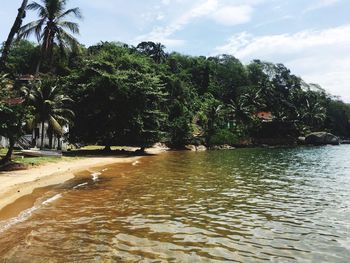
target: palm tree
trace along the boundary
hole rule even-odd
[[[34,117],[31,122],[31,127],[34,127],[36,124],[41,123],[41,148],[45,147],[44,146],[44,135],[45,123],[49,123],[49,128],[57,135],[62,136],[63,132],[62,125],[69,123],[70,119],[74,117],[74,113],[67,107],[67,103],[72,101],[69,97],[60,94],[57,86],[53,86],[48,83],[37,85],[33,90],[29,91],[29,105],[34,106]]]
[[[165,46],[160,43],[155,43],[153,47],[152,57],[156,63],[160,64],[167,56],[166,52],[164,51],[165,47]]]
[[[15,36],[21,28],[22,22],[26,15],[25,10],[28,3],[28,0],[23,0],[21,6],[18,10],[18,14],[14,23],[11,29],[7,39],[4,45],[2,56],[0,62],[0,71],[4,70],[6,67],[6,62],[8,55],[10,51],[11,45],[13,41]]]
[[[317,96],[310,96],[310,94],[312,95],[312,93],[309,94],[305,94],[305,104],[303,108],[301,108],[299,115],[301,120],[307,125],[314,129],[318,129],[323,123],[325,120],[327,115],[326,111],[327,111],[326,107],[322,101]]]
[[[138,49],[141,53],[145,54],[153,59],[156,63],[160,64],[167,56],[167,55],[165,51],[164,52],[165,46],[160,43],[155,43],[150,41],[148,42],[141,42],[137,47],[137,51]]]
[[[0,135],[8,139],[9,143],[7,153],[0,161],[0,165],[6,164],[11,161],[11,159],[15,144],[20,137],[22,136],[23,132],[23,124],[26,119],[26,108],[23,106],[25,102],[25,97],[19,96],[19,94],[14,91],[14,81],[10,80],[7,75],[0,75]]]
[[[227,105],[227,109],[229,114],[231,118],[236,120],[238,124],[245,124],[251,121],[253,117],[253,113],[255,108],[254,104],[251,104],[249,100],[249,96],[248,94],[244,94],[234,100],[231,100]]]
[[[34,33],[39,43],[42,45],[42,58],[47,58],[52,59],[53,48],[56,43],[63,53],[65,48],[72,48],[78,46],[78,40],[72,35],[79,34],[79,25],[75,22],[67,21],[66,19],[69,15],[73,15],[78,19],[82,18],[81,12],[79,8],[65,9],[67,0],[41,0],[42,4],[34,1],[27,6],[27,10],[36,10],[39,16],[38,20],[29,23],[22,27],[19,32],[18,39],[27,38]],[[38,62],[37,73],[39,72],[41,61]]]

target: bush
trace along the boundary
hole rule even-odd
[[[219,130],[210,138],[209,142],[210,146],[217,145],[222,145],[226,144],[231,145],[236,145],[240,143],[241,139],[239,135],[235,134],[234,134],[230,131],[226,129],[221,129],[223,130]]]

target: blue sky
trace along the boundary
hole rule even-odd
[[[233,55],[247,63],[256,58],[273,62],[283,63],[307,82],[318,83],[330,93],[341,96],[345,101],[350,102],[350,0],[344,0],[163,0],[69,0],[67,6],[72,7],[80,6],[83,12],[84,18],[80,23],[81,27],[81,34],[78,38],[83,44],[92,45],[102,40],[107,41],[119,41],[134,45],[145,40],[150,40],[164,43],[167,47],[167,51],[177,51],[191,55],[203,55],[208,56],[224,53]],[[4,40],[14,19],[21,0],[10,0],[3,3],[0,12],[1,21],[0,30],[0,40]],[[35,13],[27,16],[27,21],[34,19]]]

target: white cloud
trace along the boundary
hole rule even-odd
[[[185,40],[180,40],[172,39],[171,36],[176,32],[182,29],[189,23],[194,19],[200,17],[207,15],[211,12],[217,8],[218,2],[217,0],[206,0],[183,14],[183,15],[176,19],[166,26],[162,27],[157,27],[152,30],[149,34],[143,35],[136,38],[136,42],[152,39],[154,41],[161,42],[170,47],[176,47],[181,45],[185,43]]]
[[[341,1],[342,0],[317,0],[316,2],[312,4],[304,10],[304,13],[308,12],[313,11],[324,8],[331,6]]]
[[[246,23],[250,21],[253,12],[253,8],[251,6],[243,5],[241,6],[225,6],[220,8],[211,15],[214,20],[219,23],[223,25],[232,26],[234,25]]]
[[[268,20],[265,21],[254,25],[254,28],[257,28],[273,24],[275,24],[275,23],[287,20],[290,20],[296,18],[290,15],[285,15],[280,17],[279,17]]]
[[[151,39],[155,41],[163,42],[164,44],[169,43],[171,47],[175,47],[184,44],[186,41],[172,39],[172,35],[184,29],[189,24],[199,19],[210,19],[221,25],[230,26],[249,22],[253,12],[253,7],[249,5],[240,3],[240,1],[236,1],[236,5],[232,5],[232,1],[208,0],[204,0],[194,1],[195,4],[191,6],[187,1],[181,0],[176,0],[172,2],[168,0],[163,0],[162,3],[167,6],[171,6],[170,11],[177,10],[180,4],[184,8],[184,12],[176,18],[170,21],[167,25],[155,27],[150,33],[140,36],[135,39],[135,42]],[[163,20],[168,14],[162,13],[161,19],[157,16],[153,19],[158,20]],[[252,5],[258,3],[262,0],[252,0],[247,2]]]
[[[350,77],[349,73],[350,65],[350,24],[329,29],[316,31],[308,30],[292,34],[269,35],[256,37],[245,32],[232,36],[225,45],[216,48],[214,54],[220,54],[225,53],[234,55],[246,62],[256,58],[274,62],[282,62],[292,69],[292,71],[301,76],[308,82],[318,83],[334,95],[341,95],[346,101],[350,102]]]
[[[170,0],[162,0],[162,2],[161,0],[162,4],[166,5],[170,4]]]

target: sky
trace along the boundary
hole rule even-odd
[[[168,52],[175,51],[188,55],[196,55],[212,56],[222,54],[229,54],[238,58],[246,64],[255,59],[284,64],[291,69],[292,73],[302,77],[306,82],[319,84],[331,94],[339,96],[345,101],[350,103],[350,0],[344,0],[127,0],[68,0],[68,7],[80,7],[84,17],[80,22],[81,31],[78,37],[81,43],[87,46],[95,44],[101,41],[118,41],[133,45],[137,45],[141,41],[151,41],[164,43]],[[0,41],[4,41],[15,18],[21,0],[1,0],[0,19]],[[28,15],[25,22],[33,20],[37,14],[33,13]]]

